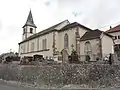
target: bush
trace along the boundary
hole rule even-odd
[[[76,84],[80,85],[85,84],[89,86],[90,87],[99,87],[103,86],[108,87],[118,85],[120,82],[120,69],[119,65],[111,65],[113,66],[107,65],[94,65],[86,64],[88,65],[73,64],[55,65],[47,66],[31,67],[33,66],[27,67],[19,66],[17,65],[10,64],[6,65],[2,65],[0,68],[0,78],[7,80],[19,81],[33,84],[35,82],[41,86],[45,85],[49,86],[60,87],[66,85],[72,84]]]

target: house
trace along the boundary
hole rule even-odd
[[[112,28],[110,25],[110,29],[106,31],[108,33],[113,36],[114,42],[115,43],[114,47],[115,51],[118,55],[119,57],[120,55],[120,25],[118,25]]]
[[[84,53],[84,46],[86,42],[90,43],[91,47],[92,45],[92,50],[91,55],[95,53],[96,52],[96,48],[94,51],[94,45],[98,43],[99,42],[101,43],[102,47],[100,51],[101,55],[100,53],[101,57],[104,54],[112,53],[113,39],[112,41],[111,35],[108,35],[107,33],[97,30],[94,31],[87,27],[80,24],[76,22],[71,23],[67,20],[61,22],[44,30],[37,33],[36,34],[36,30],[37,26],[34,23],[31,11],[30,11],[26,22],[24,26],[23,27],[23,31],[22,40],[19,44],[19,55],[21,58],[25,56],[32,56],[38,54],[38,55],[42,55],[46,58],[54,58],[55,60],[59,60],[61,57],[62,54],[62,60],[65,62],[67,62],[68,58],[68,55],[70,55],[72,50],[76,50],[78,55],[86,55],[86,53]],[[110,47],[106,46],[106,45],[106,41],[109,42]],[[105,40],[105,44],[104,42]],[[92,36],[89,36],[90,35]]]
[[[112,35],[110,35],[105,32],[101,31],[97,29],[90,32],[87,32],[81,37],[80,42],[80,46],[81,50],[80,48],[81,56],[84,55],[90,55],[91,59],[92,60],[96,60],[97,58],[101,58],[106,56],[107,55],[111,53],[113,54],[114,52],[114,48],[113,50],[114,43],[112,37]]]

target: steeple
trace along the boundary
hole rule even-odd
[[[31,26],[37,28],[35,24],[34,23],[31,10],[30,10],[27,20],[24,26],[23,25],[23,29],[25,26]]]
[[[36,28],[37,28],[35,24],[34,23],[32,15],[31,10],[30,10],[27,20],[24,26],[23,27],[23,31],[22,40],[24,40],[33,35],[36,33]]]

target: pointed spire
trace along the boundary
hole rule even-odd
[[[36,24],[35,26],[32,15],[31,8],[26,22],[24,26],[22,27],[28,26],[32,26],[36,28]]]

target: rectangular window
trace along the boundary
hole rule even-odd
[[[120,39],[120,35],[119,34],[118,39]]]
[[[118,39],[117,38],[117,36],[114,36],[114,40]]]
[[[120,49],[120,44],[118,44],[118,48]]]
[[[37,38],[37,49],[39,52],[39,38]]]
[[[47,49],[47,41],[48,40],[44,39],[42,41],[42,47],[43,51],[45,49]]]
[[[45,49],[47,49],[47,40],[45,38],[45,43],[44,46],[45,44]]]
[[[31,51],[34,51],[34,43],[31,43]]]
[[[42,41],[42,49],[44,49],[44,38]]]
[[[30,33],[33,33],[33,28],[30,28]]]
[[[27,42],[27,52],[29,52],[29,42]]]

